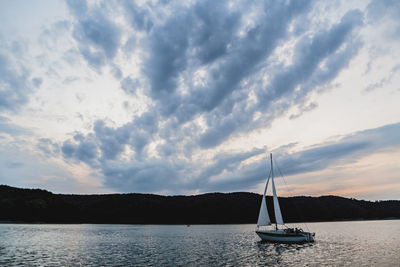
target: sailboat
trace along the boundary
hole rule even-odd
[[[274,242],[281,243],[297,243],[314,242],[315,233],[306,232],[299,228],[290,228],[285,225],[283,220],[274,182],[273,167],[272,153],[270,154],[271,164],[271,169],[270,174],[267,180],[262,198],[260,210],[257,223],[256,234],[264,241]],[[267,208],[266,201],[266,194],[268,186],[270,179],[272,184],[273,202],[275,217],[275,225],[273,226],[270,219]]]

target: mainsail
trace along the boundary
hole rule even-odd
[[[281,212],[280,207],[277,196],[276,192],[275,185],[273,177],[272,178],[272,182],[273,196],[274,210],[276,222],[277,224],[284,225]]]

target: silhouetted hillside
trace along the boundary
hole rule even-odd
[[[214,193],[191,196],[164,196],[148,194],[119,194],[97,195],[75,195],[55,194],[41,189],[22,189],[0,185],[0,221],[37,222],[62,223],[121,223],[144,224],[217,224],[240,223],[256,223],[262,195],[242,192],[234,193]],[[306,221],[324,221],[370,219],[400,218],[400,201],[365,201],[334,196],[306,197],[280,197],[280,204],[285,222]],[[273,211],[272,198],[267,197],[268,210]]]

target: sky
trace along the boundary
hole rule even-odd
[[[269,152],[274,156],[277,191],[280,196],[306,195],[310,196],[335,195],[370,200],[400,199],[400,16],[400,2],[395,0],[349,1],[243,1],[239,0],[221,1],[122,1],[0,0],[0,184],[26,188],[41,188],[57,193],[149,193],[169,195],[188,195],[212,192],[234,192],[239,191],[261,193],[269,173]]]

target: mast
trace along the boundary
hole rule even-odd
[[[270,153],[271,168],[271,175],[273,179],[273,166],[272,153]]]

